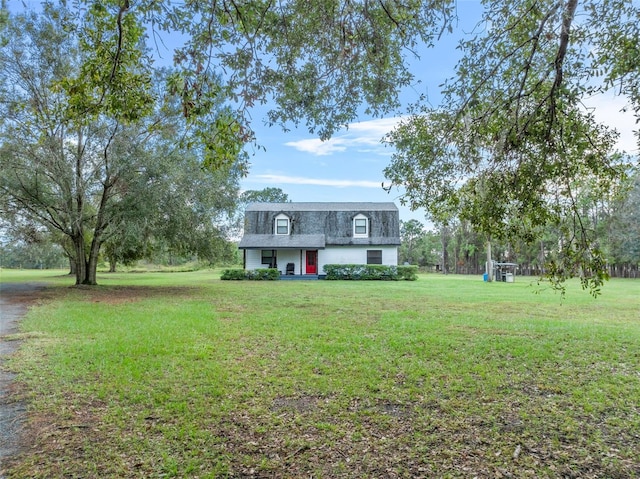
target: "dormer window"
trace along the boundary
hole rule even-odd
[[[354,217],[353,224],[353,237],[369,237],[369,220],[365,215],[359,214]]]
[[[290,235],[290,220],[285,214],[281,214],[276,217],[275,222],[275,235]]]

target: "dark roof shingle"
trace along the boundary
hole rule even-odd
[[[323,249],[325,246],[325,235],[321,234],[297,235],[254,234],[245,234],[241,240],[238,247],[241,249],[316,249]]]
[[[397,206],[392,202],[289,202],[285,203],[252,203],[247,206],[246,211],[343,211],[398,211]]]

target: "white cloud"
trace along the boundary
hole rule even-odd
[[[326,141],[323,141],[319,139],[307,139],[285,143],[285,145],[293,147],[300,151],[312,154],[318,156],[325,156],[333,154],[333,153],[345,151],[347,148],[343,142],[336,138],[332,138]]]
[[[343,188],[351,187],[374,188],[381,189],[381,182],[377,182],[364,180],[332,179],[326,179],[302,177],[282,175],[266,174],[252,175],[251,181],[259,183],[284,184],[310,185],[319,186],[325,186]]]
[[[300,151],[318,156],[326,156],[346,151],[353,148],[357,149],[358,151],[380,155],[388,155],[389,153],[381,143],[381,139],[395,127],[399,122],[400,118],[390,118],[373,120],[349,124],[348,129],[341,134],[325,141],[318,139],[306,139],[288,142],[284,145],[295,148]]]
[[[402,119],[401,117],[394,117],[390,118],[384,118],[350,124],[348,130],[354,132],[361,132],[365,135],[370,136],[375,136],[379,140],[388,133],[395,128]]]

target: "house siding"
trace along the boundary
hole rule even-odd
[[[338,246],[319,251],[318,260],[320,272],[322,271],[325,264],[367,264],[367,250],[382,250],[382,264],[390,266],[397,266],[397,248],[393,246]]]
[[[393,246],[339,246],[327,248],[322,250],[318,250],[318,273],[323,274],[323,267],[327,264],[367,264],[367,251],[373,249],[382,251],[382,264],[392,266],[397,266],[397,248]],[[277,265],[278,269],[282,274],[286,274],[286,267],[287,263],[294,263],[294,274],[305,274],[305,256],[306,250],[277,250]],[[246,250],[246,269],[251,270],[268,267],[268,265],[261,264],[261,250],[257,249]]]
[[[295,274],[300,274],[300,250],[277,250],[277,268],[282,274],[286,274],[286,267],[287,263],[294,263],[295,267]],[[262,256],[262,249],[251,249],[246,250],[245,263],[245,268],[248,270],[252,270],[264,268],[268,268],[270,266],[261,264]]]
[[[286,267],[287,263],[294,263],[294,274],[300,274],[300,254],[299,250],[279,250],[277,254],[277,265],[279,270],[282,274],[286,274]]]
[[[261,250],[255,250],[245,250],[245,269],[249,270],[253,270],[268,267],[261,264]]]

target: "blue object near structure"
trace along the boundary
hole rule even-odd
[[[484,273],[483,276],[483,281],[486,282],[488,281],[488,273]]]

